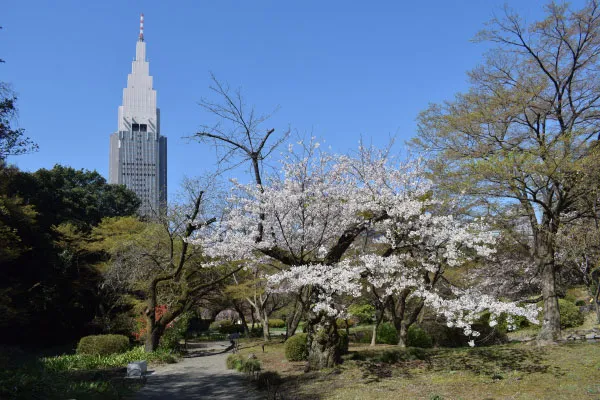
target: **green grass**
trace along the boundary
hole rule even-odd
[[[584,399],[600,399],[600,344],[583,342],[539,347],[532,343],[521,343],[477,348],[437,349],[414,349],[405,350],[389,345],[379,345],[374,348],[364,345],[351,346],[349,355],[344,356],[344,363],[333,370],[304,373],[304,362],[290,362],[285,360],[282,343],[276,342],[267,344],[264,354],[259,348],[260,342],[249,341],[243,344],[242,354],[253,353],[257,355],[263,370],[280,377],[281,381],[277,387],[270,387],[269,398],[320,399],[358,399],[375,398],[379,400],[404,399],[428,399],[438,397],[446,400],[455,399],[515,399],[528,400],[551,399],[579,400]]]

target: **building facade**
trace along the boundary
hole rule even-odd
[[[136,54],[132,66],[132,70],[127,79],[127,87],[123,89],[123,101],[118,110],[118,130],[110,136],[109,183],[116,184],[123,184],[128,188],[136,193],[142,202],[139,211],[142,216],[151,217],[161,214],[165,211],[167,198],[167,138],[160,135],[160,111],[156,105],[156,92],[153,88],[153,80],[149,73],[149,64],[146,60],[146,44],[143,33],[143,14],[140,23],[140,34],[136,46]]]

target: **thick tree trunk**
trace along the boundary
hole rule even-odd
[[[157,350],[163,333],[164,333],[164,328],[158,325],[151,329],[148,333],[145,342],[145,347],[144,345],[145,352],[152,352]]]
[[[410,326],[404,321],[402,321],[400,325],[400,329],[398,331],[398,346],[403,347],[403,348],[408,346],[407,338],[408,334],[408,330]]]
[[[321,314],[309,320],[308,335],[308,364],[310,370],[319,370],[325,368],[330,368],[339,363],[341,359],[338,344],[339,338],[335,318]]]
[[[234,303],[234,307],[237,312],[238,312],[240,320],[241,320],[244,333],[244,335],[248,338],[250,337],[250,333],[248,325],[243,311],[243,307],[236,303]]]
[[[414,304],[414,308],[408,313],[405,308],[403,319],[399,321],[395,321],[395,325],[398,333],[398,345],[401,347],[408,347],[408,332],[410,328],[417,320],[423,308],[424,304],[424,300],[418,300],[418,303]]]
[[[544,316],[541,329],[538,335],[538,340],[543,341],[555,341],[559,339],[561,335],[559,305],[556,290],[556,266],[554,257],[553,240],[552,232],[541,232],[537,252],[539,269],[541,274],[541,280]]]
[[[544,316],[541,329],[538,335],[538,340],[549,340],[554,341],[559,339],[561,334],[560,329],[560,317],[558,301],[555,286],[555,269],[553,263],[549,263],[543,266],[541,275],[542,281],[543,312]]]

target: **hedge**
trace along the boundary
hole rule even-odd
[[[130,346],[129,339],[123,335],[107,334],[109,335],[92,335],[81,338],[78,344],[76,352],[77,354],[98,355],[102,356],[107,355],[126,352]]]

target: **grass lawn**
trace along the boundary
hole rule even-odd
[[[254,353],[261,362],[263,371],[277,372],[282,380],[275,385],[270,385],[269,399],[378,399],[433,399],[437,400],[462,399],[574,399],[600,399],[600,343],[574,343],[538,347],[533,343],[474,348],[416,350],[400,350],[396,346],[380,345],[372,348],[367,345],[351,345],[349,354],[344,356],[344,363],[335,369],[316,372],[304,373],[304,362],[290,362],[285,360],[283,344],[277,341],[267,344],[263,353],[260,340],[251,340],[242,342],[242,355]]]

